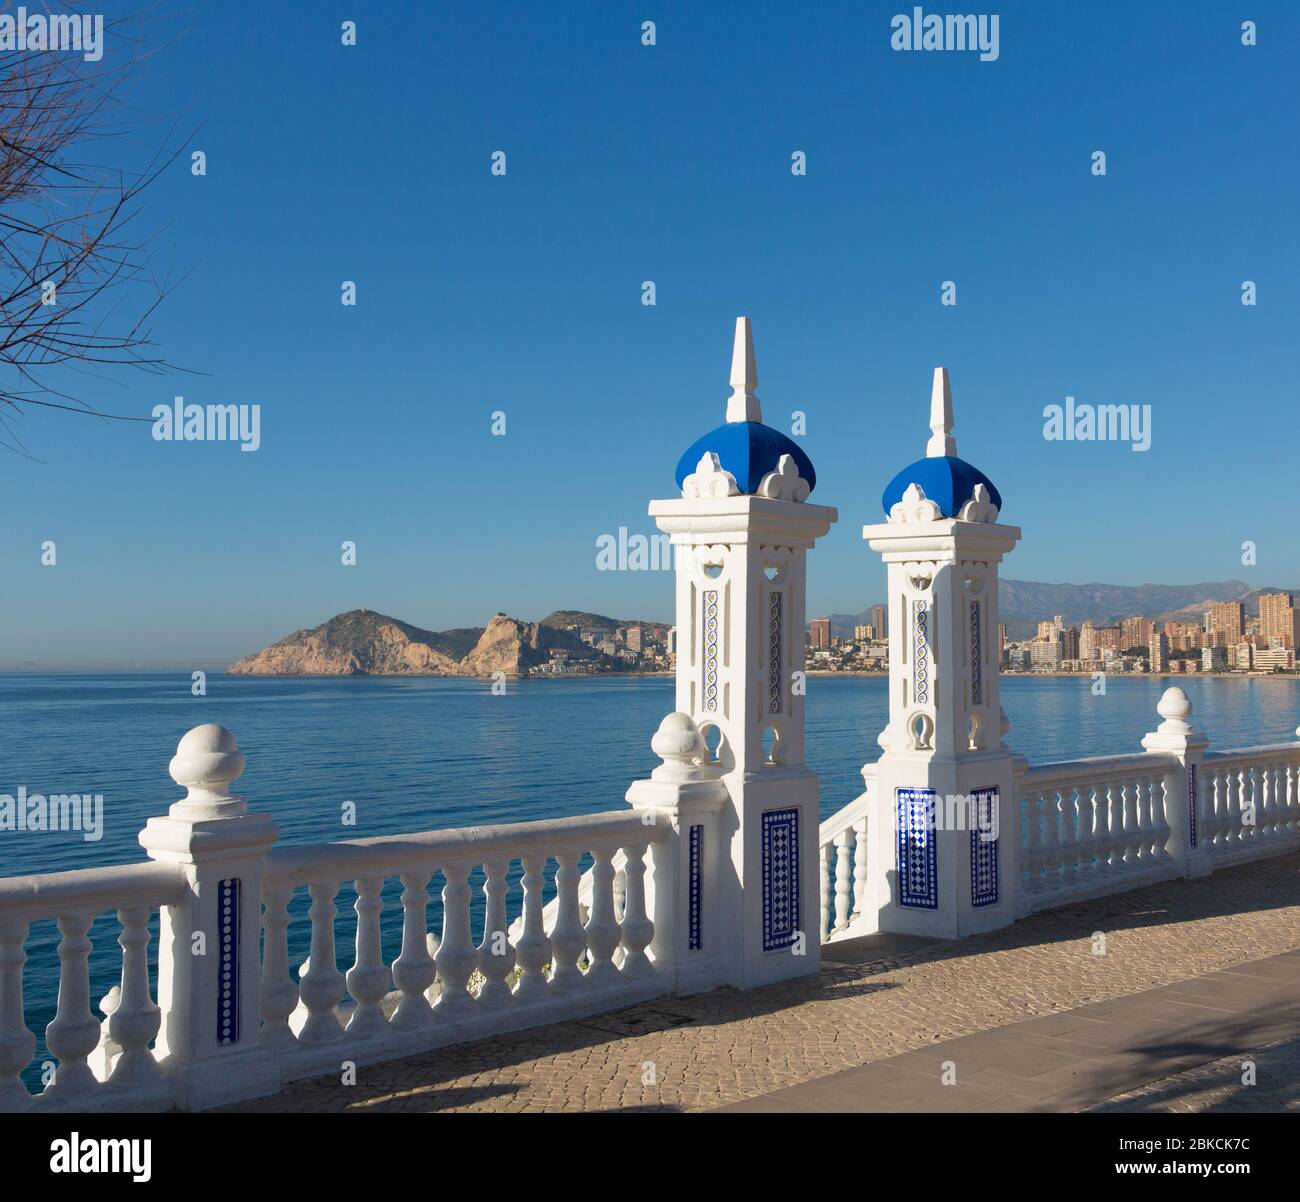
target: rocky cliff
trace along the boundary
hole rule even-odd
[[[438,632],[422,629],[394,618],[366,610],[355,610],[335,617],[317,627],[296,632],[230,666],[230,675],[437,675],[488,676],[496,672],[519,676],[547,660],[551,649],[567,650],[579,657],[593,652],[570,632],[521,621],[499,614],[484,628],[467,628]]]

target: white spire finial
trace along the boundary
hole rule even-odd
[[[726,422],[762,422],[761,403],[755,394],[758,381],[750,318],[741,316],[737,318],[730,381],[733,392],[727,403]]]
[[[933,377],[930,418],[931,435],[926,448],[927,457],[956,456],[956,443],[950,432],[953,425],[952,404],[948,370],[943,367],[935,367]]]

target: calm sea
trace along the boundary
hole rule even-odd
[[[235,789],[256,810],[272,814],[286,842],[306,842],[596,812],[622,806],[627,785],[657,765],[648,743],[661,717],[674,706],[668,678],[613,678],[515,682],[499,697],[481,682],[438,678],[264,678],[208,676],[208,697],[192,697],[189,672],[125,674],[0,674],[0,793],[102,793],[105,833],[98,843],[70,833],[0,832],[0,876],[81,868],[143,859],[136,836],[149,816],[162,813],[182,793],[167,775],[167,764],[186,729],[215,721],[234,731],[248,764]],[[1003,679],[1003,704],[1012,723],[1009,744],[1033,762],[1140,750],[1140,737],[1159,722],[1155,707],[1163,688],[1177,682],[1193,701],[1195,723],[1218,749],[1287,740],[1300,724],[1300,681],[1295,678],[1109,678],[1105,696],[1093,696],[1088,677],[1012,677]],[[861,793],[861,765],[879,754],[875,739],[886,716],[886,683],[882,677],[809,677],[808,760],[821,777],[823,817]],[[51,921],[33,926],[25,978],[27,1023],[39,1035],[53,1015],[57,978],[57,933]],[[105,915],[93,928],[92,985],[96,1001],[120,972],[116,920]],[[398,954],[401,920],[396,881],[385,892],[384,948],[387,958]],[[340,965],[349,965],[353,893],[346,886],[338,895]],[[297,919],[291,928],[293,964],[306,957],[309,924]],[[356,803],[356,826],[341,826],[343,803]],[[294,913],[305,914],[306,898],[300,890]],[[28,1083],[35,1087],[40,1064],[33,1064]]]

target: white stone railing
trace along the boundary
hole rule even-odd
[[[170,770],[188,794],[139,835],[152,860],[137,864],[0,880],[0,1112],[31,1109],[59,1111],[198,1109],[276,1092],[288,1081],[353,1068],[510,1030],[609,1011],[710,977],[710,952],[688,934],[681,900],[692,886],[716,887],[678,845],[679,817],[660,806],[667,781],[650,781],[649,796],[627,809],[579,817],[280,847],[274,825],[227,791],[245,764],[228,730],[206,725],[185,735]],[[60,934],[57,1010],[44,1035],[50,1057],[37,1094],[22,1081],[37,1048],[24,1008],[25,945],[32,923],[56,919]],[[121,926],[121,977],[100,1003],[103,1022],[91,1011],[90,936],[96,917],[115,910]],[[299,889],[309,896],[310,951],[295,980],[290,963],[292,900]],[[381,936],[385,883],[400,882],[401,942],[397,958],[386,964]],[[339,965],[336,898],[344,883],[355,889],[355,928],[346,915],[355,950],[346,969]],[[706,780],[688,798],[713,815],[727,794],[716,781]],[[155,913],[160,931],[156,988],[151,988],[148,948]],[[430,883],[442,879],[437,931],[430,922]],[[555,863],[552,921],[543,921],[551,863]],[[674,715],[692,750],[700,739],[689,719]],[[579,906],[580,867],[589,857],[588,898]],[[482,907],[472,905],[471,880],[482,880]]]
[[[1020,916],[1177,877],[1198,876],[1235,863],[1300,849],[1300,741],[1207,754],[1207,741],[1190,726],[1191,704],[1181,690],[1171,687],[1162,697],[1157,711],[1165,721],[1141,740],[1146,751],[1029,766],[1023,759],[1015,759],[1013,773],[1018,815],[1018,870],[1004,885],[1015,893],[1015,913]],[[867,844],[869,816],[893,810],[877,803],[874,764],[863,768],[867,791],[820,825],[820,933],[823,944],[876,932],[881,905],[889,902],[893,881],[873,879]],[[897,842],[895,828],[870,836]],[[891,852],[880,863],[893,863]]]
[[[655,928],[646,908],[646,851],[666,830],[646,823],[632,810],[590,816],[276,849],[267,856],[263,887],[265,944],[261,978],[262,1039],[279,1050],[285,1081],[319,1073],[344,1059],[360,1065],[515,1029],[609,1010],[667,991],[647,953]],[[289,901],[298,887],[310,893],[311,948],[297,984],[288,970]],[[346,973],[337,968],[334,897],[345,880],[354,883],[357,913],[355,958]],[[381,895],[386,880],[400,878],[403,921],[400,955],[385,965],[380,946]],[[522,922],[512,937],[507,920],[511,866],[521,863]],[[555,920],[548,932],[543,924],[543,876],[552,857],[557,863]],[[486,904],[478,933],[472,931],[470,873],[482,867]],[[584,924],[578,911],[579,860],[591,854],[591,905]],[[438,872],[443,876],[441,929],[435,937],[428,920],[430,879]],[[625,884],[622,908],[615,910],[614,858],[622,861]]]
[[[826,943],[856,936],[867,908],[865,904],[868,872],[867,845],[867,823],[874,785],[868,766],[864,771],[866,786],[864,793],[821,824],[819,829],[820,941]]]
[[[1300,837],[1300,744],[1290,743],[1205,754],[1200,767],[1192,848],[1217,866],[1294,848]]]
[[[0,1112],[24,1109],[31,1105],[70,1110],[157,1108],[169,1105],[171,1092],[150,1046],[161,1028],[161,1011],[151,995],[148,968],[149,922],[156,911],[181,903],[189,890],[182,869],[172,864],[150,862],[0,880]],[[58,1063],[42,1094],[32,1099],[20,1076],[33,1058],[37,1042],[25,1022],[23,1000],[24,945],[31,923],[55,918],[59,932],[59,984],[55,1017],[46,1029],[46,1047]],[[88,935],[97,916],[115,910],[121,926],[121,978],[107,1020],[103,1023],[92,1014],[89,960],[93,945]],[[117,1049],[110,1059],[102,1055],[103,1048]]]
[[[1181,867],[1169,851],[1170,825],[1166,815],[1166,776],[1179,766],[1173,754],[1147,752],[1134,755],[1106,756],[1037,766],[1026,771],[1020,781],[1023,886],[1030,911],[1133,888],[1150,881],[1180,875]]]

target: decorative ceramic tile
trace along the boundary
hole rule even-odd
[[[704,649],[704,683],[703,706],[706,711],[716,712],[718,708],[718,671],[719,619],[718,590],[708,590],[703,593]]]
[[[704,828],[700,823],[689,827],[688,846],[689,866],[688,889],[688,950],[698,950],[702,948],[702,925],[701,918]]]
[[[234,878],[219,882],[217,902],[218,908],[218,972],[217,1037],[220,1044],[236,1043],[239,1038],[239,964],[240,879]]]
[[[976,789],[971,793],[970,818],[971,904],[975,908],[996,904],[998,900],[998,837],[990,837],[990,832],[996,832],[998,793],[995,788]]]
[[[774,714],[780,713],[782,708],[782,683],[781,660],[782,622],[782,593],[772,591],[769,595],[768,660],[769,677],[768,686],[768,711]]]
[[[800,930],[799,863],[798,859],[799,817],[797,808],[763,812],[761,819],[761,855],[763,926],[763,951],[783,950],[794,943]]]
[[[903,907],[937,909],[937,849],[935,826],[935,791],[928,789],[898,789],[896,793],[898,904]]]

